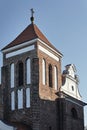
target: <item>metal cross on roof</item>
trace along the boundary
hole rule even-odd
[[[33,18],[34,11],[32,7],[31,11],[31,15]]]
[[[32,24],[34,20],[33,13],[34,15],[34,12],[33,7],[31,10],[31,19],[30,17]]]

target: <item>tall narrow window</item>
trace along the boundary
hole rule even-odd
[[[49,68],[49,87],[52,87],[52,67],[50,63]]]
[[[72,108],[71,110],[71,114],[73,119],[77,119],[78,117],[77,112],[75,108]]]
[[[15,96],[14,92],[15,91],[11,92],[11,110],[15,110]]]
[[[14,64],[12,62],[11,67],[10,74],[11,78],[10,82],[11,80],[11,88],[15,87],[14,86]]]
[[[19,90],[18,91],[18,109],[22,109],[23,107],[23,89]]]
[[[18,70],[19,68],[18,78],[19,86],[23,85],[23,81],[24,75],[23,63],[21,61],[19,64]]]
[[[30,106],[30,88],[26,88],[26,107],[29,108]]]
[[[49,130],[52,130],[52,128],[53,127],[49,126]]]
[[[29,84],[31,83],[31,74],[30,69],[31,71],[30,66],[30,61],[29,57],[26,61],[26,83]]]
[[[42,80],[44,86],[46,83],[46,63],[44,59],[42,61]]]
[[[56,91],[58,88],[58,71],[56,65],[54,68],[54,85]]]

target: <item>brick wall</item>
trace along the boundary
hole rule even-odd
[[[83,117],[84,119],[83,112],[83,106],[80,105],[80,103],[78,104],[77,105],[78,101],[75,103],[73,101],[74,101],[73,98],[71,103],[70,101],[68,101],[64,98],[59,98],[58,101],[58,118],[59,130],[79,130],[77,129],[82,130],[84,130],[84,121]],[[77,117],[75,114],[74,116],[76,117],[73,117],[72,112],[71,113],[72,109],[73,107],[76,111],[77,113]]]

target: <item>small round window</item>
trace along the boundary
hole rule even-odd
[[[74,91],[74,86],[72,86],[72,91]]]

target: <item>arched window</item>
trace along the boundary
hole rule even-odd
[[[18,109],[22,109],[23,107],[23,89],[19,90],[18,91]]]
[[[56,65],[54,68],[54,85],[56,91],[58,88],[58,71]]]
[[[78,117],[77,112],[75,108],[72,108],[71,110],[71,114],[73,119],[77,119]]]
[[[29,108],[30,106],[30,88],[26,88],[26,107]]]
[[[24,81],[23,77],[24,79],[24,74],[23,63],[21,61],[18,65],[18,84],[19,86],[23,85],[23,79]]]
[[[10,67],[11,68],[10,72],[11,80],[10,79],[11,83],[11,88],[15,87],[14,86],[14,72],[15,74],[14,69],[14,64],[12,63]]]
[[[15,96],[14,92],[15,91],[11,92],[11,110],[15,110]]]
[[[53,127],[49,126],[49,130],[52,130],[52,128]]]
[[[52,87],[52,65],[50,64],[48,69],[49,71],[49,87]]]
[[[44,58],[42,61],[42,80],[44,86],[46,83],[46,62]]]
[[[31,83],[31,72],[30,65],[30,61],[29,57],[26,61],[26,83],[29,84]]]

